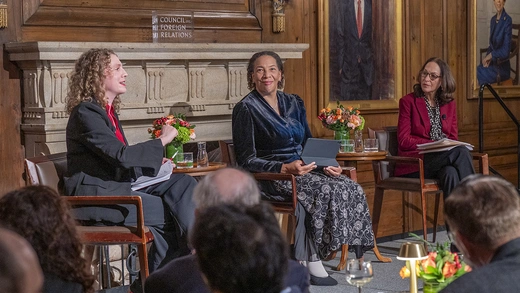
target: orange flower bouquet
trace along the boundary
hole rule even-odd
[[[459,277],[467,272],[471,271],[470,266],[463,262],[459,257],[459,255],[450,251],[450,242],[448,241],[443,244],[433,244],[424,240],[420,237],[412,233],[409,234],[427,243],[429,253],[426,259],[416,262],[416,268],[417,276],[422,279],[425,285],[424,292],[436,292],[442,289]],[[399,274],[403,279],[410,276],[409,261],[407,265],[402,268]],[[434,284],[436,289],[432,291],[427,290],[427,284]]]
[[[364,128],[365,120],[360,114],[359,110],[350,106],[345,108],[338,100],[336,109],[326,108],[322,109],[318,115],[318,119],[322,122],[323,126],[329,129],[336,131],[340,131],[361,130]]]
[[[170,125],[177,129],[178,134],[173,140],[173,141],[166,145],[165,150],[165,157],[173,159],[176,164],[175,155],[183,152],[183,144],[195,139],[196,138],[195,129],[195,125],[190,124],[186,119],[186,117],[182,114],[177,114],[175,115],[169,115],[165,117],[161,117],[153,121],[152,128],[147,129],[150,134],[151,138],[154,139],[160,136],[163,125]]]

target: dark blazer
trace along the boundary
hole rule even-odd
[[[373,64],[372,39],[372,0],[364,0],[364,19],[361,37],[358,34],[354,1],[341,1],[344,8],[340,11],[345,11],[346,15],[341,16],[340,24],[338,28],[338,46],[339,64],[341,71],[341,77],[344,82],[348,82],[360,75],[362,76],[367,85],[371,85],[373,82],[374,71]]]
[[[520,292],[520,238],[517,238],[499,247],[496,253],[493,257],[490,263],[480,268],[477,268],[457,279],[440,292],[444,293],[462,293],[466,292],[471,293],[475,292],[484,293],[501,293]]]
[[[423,158],[423,155],[419,155],[417,148],[417,144],[432,142],[430,138],[430,133],[431,125],[426,106],[425,98],[417,97],[412,93],[400,98],[399,105],[398,130],[397,129],[398,139],[398,155],[401,156]],[[440,106],[440,113],[441,117],[442,131],[449,139],[458,140],[457,114],[455,100]],[[395,175],[397,176],[418,171],[414,166],[406,165],[396,165]]]
[[[53,274],[44,272],[44,283],[42,291],[44,293],[54,293],[58,292],[75,293],[84,293],[83,287],[81,284],[70,281],[67,281],[60,278]]]
[[[145,292],[162,293],[172,293],[176,292],[183,293],[187,292],[210,293],[202,277],[195,255],[189,255],[173,260],[160,269],[151,274],[145,281]],[[310,277],[307,269],[294,260],[289,260],[288,272],[284,284],[286,286],[296,286],[303,292],[309,292],[310,281]]]
[[[150,140],[130,146],[125,138],[126,145],[119,141],[115,134],[115,128],[112,124],[104,108],[95,102],[83,102],[74,108],[70,115],[66,130],[67,155],[68,173],[65,179],[65,192],[69,195],[115,195],[130,194],[131,190],[130,180],[144,174],[151,176],[156,175],[162,163],[163,153],[163,146],[159,139]],[[124,135],[122,127],[119,128]]]

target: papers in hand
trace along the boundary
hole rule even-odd
[[[474,146],[468,143],[449,139],[445,138],[440,140],[428,143],[421,144],[417,144],[417,149],[419,150],[419,154],[429,153],[434,152],[447,151],[452,149],[458,146],[463,145],[471,151],[472,149],[473,151]]]
[[[162,165],[157,175],[153,177],[147,176],[143,176],[139,177],[136,181],[131,183],[131,187],[133,191],[135,191],[151,185],[165,181],[169,179],[172,174],[173,168],[173,164],[170,159],[166,163],[162,164]]]

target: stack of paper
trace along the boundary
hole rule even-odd
[[[139,177],[136,181],[131,183],[131,188],[135,191],[151,185],[154,184],[168,180],[172,174],[173,168],[173,164],[170,159],[167,162],[162,165],[157,175],[157,176],[152,177],[148,176],[143,176]]]
[[[428,143],[421,144],[417,144],[417,149],[419,150],[419,154],[429,153],[434,152],[447,151],[452,149],[458,146],[463,145],[470,150],[473,150],[474,146],[468,143],[449,139],[445,138],[440,140]]]

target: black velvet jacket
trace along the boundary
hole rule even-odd
[[[233,109],[232,124],[233,141],[238,165],[252,172],[268,172],[279,173],[283,163],[289,163],[300,158],[302,150],[307,138],[312,137],[306,118],[306,111],[302,100],[299,96],[278,91],[277,93],[280,115],[278,115],[262,96],[255,89],[242,99]]]

